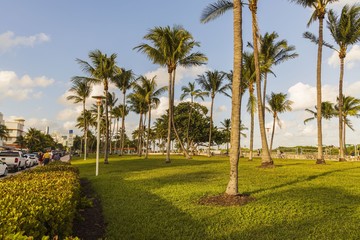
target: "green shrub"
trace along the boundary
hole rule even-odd
[[[40,239],[44,236],[48,236],[52,237],[57,235],[62,238],[71,235],[72,231],[72,223],[76,213],[76,209],[80,196],[80,187],[78,170],[68,164],[54,163],[46,166],[37,168],[0,181],[0,187],[3,196],[0,200],[0,239],[10,234],[22,233],[27,236],[31,236],[36,239]]]

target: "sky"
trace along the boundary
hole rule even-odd
[[[208,57],[208,64],[198,67],[177,69],[175,97],[178,103],[181,92],[181,87],[195,81],[198,75],[214,70],[227,71],[232,69],[233,50],[232,11],[228,12],[213,21],[206,24],[200,23],[200,17],[204,8],[216,0],[154,0],[150,1],[110,0],[99,1],[91,0],[36,1],[12,0],[2,2],[2,14],[0,14],[0,38],[0,109],[6,121],[20,117],[25,119],[25,129],[33,127],[43,131],[49,125],[50,131],[65,135],[72,129],[77,134],[82,134],[75,126],[77,117],[81,114],[82,106],[66,100],[73,76],[85,76],[75,59],[88,60],[88,52],[98,49],[108,55],[117,53],[117,65],[126,69],[132,69],[135,74],[150,77],[157,76],[158,86],[167,85],[167,74],[165,69],[151,63],[146,56],[132,49],[144,42],[143,37],[152,27],[182,25],[201,45],[193,51],[200,51]],[[294,45],[300,57],[288,61],[274,67],[273,71],[276,76],[269,75],[268,80],[267,93],[286,93],[293,102],[293,111],[280,115],[282,128],[277,127],[275,132],[274,146],[317,145],[317,134],[316,120],[304,125],[303,120],[312,116],[303,110],[309,108],[313,109],[316,104],[316,65],[317,47],[301,36],[306,31],[318,33],[318,22],[306,27],[313,10],[306,9],[287,0],[259,1],[258,14],[260,34],[276,31],[281,39],[286,39],[290,45]],[[339,67],[339,59],[335,51],[324,48],[322,79],[323,101],[335,102],[338,91]],[[345,65],[344,93],[360,99],[360,43],[349,47]],[[217,95],[215,99],[214,114],[214,124],[219,127],[225,118],[230,118],[231,102],[227,96]],[[323,145],[338,145],[338,119],[323,120]],[[355,131],[347,130],[347,144],[359,144],[360,119],[351,118]],[[246,5],[244,9],[243,31],[245,43],[251,41],[251,15]],[[139,116],[132,113],[127,118],[126,127],[128,135],[137,126]],[[153,113],[153,119],[163,114],[167,108],[167,93],[160,97],[161,104]],[[353,4],[359,2],[354,0],[342,0],[328,7],[339,13],[344,4]],[[244,125],[249,127],[250,119],[245,107],[249,94],[244,94],[242,116]],[[261,147],[258,124],[256,120],[255,139],[255,147]],[[327,42],[335,44],[327,28],[325,22],[324,37]],[[118,103],[122,103],[122,94],[112,85],[109,91],[117,93]],[[93,91],[92,96],[102,94],[102,85],[97,85]],[[272,116],[266,113],[266,128],[272,127]],[[248,146],[249,137],[242,140],[242,146]],[[210,108],[210,98],[201,103]],[[90,98],[87,104],[88,108],[95,102]],[[250,131],[244,131],[248,136]]]

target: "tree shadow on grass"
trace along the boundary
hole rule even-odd
[[[259,201],[254,203],[253,208],[257,209],[257,204],[262,205],[267,204],[267,209],[262,212],[257,211],[254,215],[250,215],[255,220],[253,225],[248,228],[234,231],[230,234],[224,233],[223,239],[360,239],[360,231],[357,231],[360,227],[358,208],[359,196],[350,194],[342,189],[338,188],[318,187],[310,187],[308,188],[299,188],[273,193],[266,196],[266,203]]]
[[[283,187],[292,185],[305,182],[314,180],[320,177],[322,177],[335,173],[340,172],[344,172],[350,170],[359,169],[360,167],[360,166],[358,167],[354,167],[342,169],[338,169],[321,173],[319,174],[307,176],[308,177],[298,179],[291,181],[278,185],[268,188],[261,188],[257,190],[251,192],[247,192],[244,194],[254,194],[262,192],[271,190],[275,190]]]
[[[106,218],[107,226],[107,233],[106,235],[108,239],[201,239],[206,234],[203,226],[192,218],[189,214],[180,210],[170,202],[146,190],[146,187],[139,189],[139,183],[131,181],[126,181],[122,179],[118,179],[117,181],[107,185],[97,186],[97,190],[102,198],[103,207]]]

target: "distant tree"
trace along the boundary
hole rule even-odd
[[[182,66],[187,67],[203,65],[207,60],[206,56],[199,52],[192,53],[193,48],[200,46],[199,42],[194,41],[193,36],[186,30],[182,27],[178,26],[172,28],[168,27],[156,27],[150,30],[149,33],[144,36],[144,39],[150,41],[152,45],[144,43],[134,48],[146,54],[150,60],[154,63],[167,68],[167,71],[169,75],[169,82],[168,86],[169,96],[169,114],[168,125],[167,148],[166,163],[170,163],[170,152],[171,130],[171,126],[173,125],[174,132],[176,131],[174,121],[172,121],[173,117],[174,95],[174,90],[176,70],[177,66]],[[189,157],[186,149],[183,149],[185,155]]]
[[[274,93],[272,92],[270,96],[267,96],[268,105],[267,109],[273,116],[273,122],[271,139],[269,152],[270,151],[271,152],[272,151],[273,141],[275,130],[275,125],[277,121],[279,127],[281,128],[281,122],[278,115],[287,111],[291,111],[292,110],[291,106],[293,102],[292,101],[287,99],[287,94],[281,93]]]
[[[5,125],[1,124],[0,125],[0,139],[7,139],[9,136],[9,131]]]
[[[321,106],[322,108],[322,116],[323,118],[328,120],[337,115],[337,112],[335,111],[334,104],[328,101],[324,101],[326,102],[322,102]],[[308,109],[308,108],[304,110],[312,114],[313,116],[304,120],[304,124],[305,124],[310,121],[313,120],[317,119],[317,106],[315,106],[315,110]]]
[[[212,140],[211,135],[212,135],[213,117],[213,109],[214,101],[216,94],[223,94],[229,96],[229,95],[226,91],[230,89],[231,84],[227,82],[226,75],[226,73],[217,71],[213,71],[209,71],[205,72],[206,73],[202,75],[198,75],[198,77],[196,80],[204,92],[205,92],[211,97],[210,118],[209,140],[208,153],[209,158],[211,155],[211,150],[210,152]]]

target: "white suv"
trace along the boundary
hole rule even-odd
[[[0,160],[6,163],[9,169],[16,171],[17,171],[20,169],[25,169],[26,167],[26,159],[21,151],[12,151],[8,150],[10,151],[1,151],[0,154]]]

